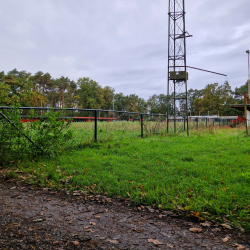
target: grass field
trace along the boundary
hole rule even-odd
[[[110,123],[104,122],[97,122],[97,140],[102,142],[105,141],[112,140],[129,139],[141,137],[141,123],[137,121],[136,122],[119,121]],[[75,122],[71,124],[70,129],[74,131],[74,138],[65,144],[65,147],[70,147],[78,145],[82,146],[94,141],[94,122]],[[163,136],[167,134],[167,122],[158,121],[149,121],[145,119],[143,123],[143,135],[146,136],[157,134],[155,135],[163,135]],[[189,129],[191,134],[192,131],[203,130],[214,127],[215,128],[219,128],[219,122],[214,123],[210,121],[206,123],[205,121],[197,123],[198,122],[189,122]],[[176,122],[176,133],[186,133],[186,127],[187,125],[182,122]],[[170,121],[169,126],[169,134],[174,133],[174,123]]]
[[[123,198],[135,205],[152,206],[158,208],[175,211],[186,216],[193,216],[200,220],[206,219],[230,223],[234,227],[240,226],[250,231],[250,169],[250,152],[249,143],[250,139],[243,129],[227,128],[229,129],[206,130],[193,132],[189,138],[184,134],[177,136],[149,136],[143,139],[122,136],[113,140],[107,140],[101,143],[84,143],[81,149],[76,149],[64,153],[56,159],[19,163],[18,171],[25,171],[21,175],[26,182],[43,186],[48,186],[53,189],[69,191],[79,190],[86,194],[105,194],[111,197]],[[9,179],[17,175],[12,169],[8,174]]]

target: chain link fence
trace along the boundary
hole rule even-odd
[[[166,114],[145,114],[121,111],[78,109],[70,109],[27,107],[21,107],[17,110],[9,107],[0,107],[0,137],[1,141],[0,152],[2,159],[10,151],[22,154],[22,148],[26,148],[27,153],[34,150],[45,153],[52,151],[55,141],[61,138],[63,142],[58,144],[61,150],[65,150],[75,148],[82,148],[88,146],[94,142],[102,142],[112,140],[121,140],[127,138],[141,138],[153,135],[180,134],[184,133],[188,134],[193,131],[230,126],[230,127],[245,126],[248,134],[248,128],[250,124],[250,120],[241,121],[235,117],[178,117],[173,117],[169,116],[168,119]],[[61,121],[60,125],[56,125],[55,121]]]

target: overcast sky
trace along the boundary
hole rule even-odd
[[[64,76],[76,81],[81,77],[89,77],[99,83],[102,87],[107,86],[113,87],[116,93],[135,94],[146,99],[153,94],[167,93],[168,6],[168,0],[0,0],[0,70],[6,73],[12,69],[25,70],[33,74],[38,71],[49,72],[53,78]],[[186,0],[186,30],[194,36],[187,39],[187,65],[221,73],[228,75],[227,79],[233,90],[247,82],[247,55],[245,51],[250,49],[250,0]],[[226,79],[225,77],[189,69],[188,89],[192,88],[203,89],[207,84],[217,82],[222,85]]]

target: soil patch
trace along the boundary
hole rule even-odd
[[[143,209],[129,206],[121,202],[99,195],[87,198],[79,195],[72,196],[61,193],[53,192],[47,189],[35,188],[19,183],[0,181],[0,249],[82,249],[139,249],[143,250],[148,249],[176,249],[181,250],[192,249],[224,249],[248,249],[250,246],[250,238],[248,234],[238,231],[225,228],[216,224],[194,222],[175,217],[169,212],[157,211],[152,208]]]

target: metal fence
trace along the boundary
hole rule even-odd
[[[62,147],[65,149],[75,147],[83,147],[93,142],[100,142],[112,140],[121,140],[125,138],[142,138],[151,135],[159,135],[187,133],[198,130],[228,126],[232,127],[241,126],[246,126],[247,133],[249,122],[244,123],[240,123],[237,117],[218,117],[214,118],[204,117],[176,117],[176,119],[169,117],[169,122],[167,122],[167,114],[150,114],[120,111],[89,109],[75,109],[71,108],[61,109],[57,108],[29,107],[19,107],[20,115],[20,121],[24,124],[23,128],[31,128],[26,124],[37,121],[48,122],[48,112],[60,112],[60,116],[56,119],[71,123],[67,128],[67,129],[72,131],[73,137],[65,142]],[[37,134],[34,131],[27,136],[27,131],[19,131],[18,138],[23,135],[28,139],[29,143],[35,142]],[[14,120],[12,125],[2,120],[0,123],[2,134],[6,126],[12,126],[15,131]],[[11,107],[0,107],[0,112],[4,115],[8,116]],[[40,146],[35,143],[36,148]],[[15,142],[5,142],[10,144]]]

